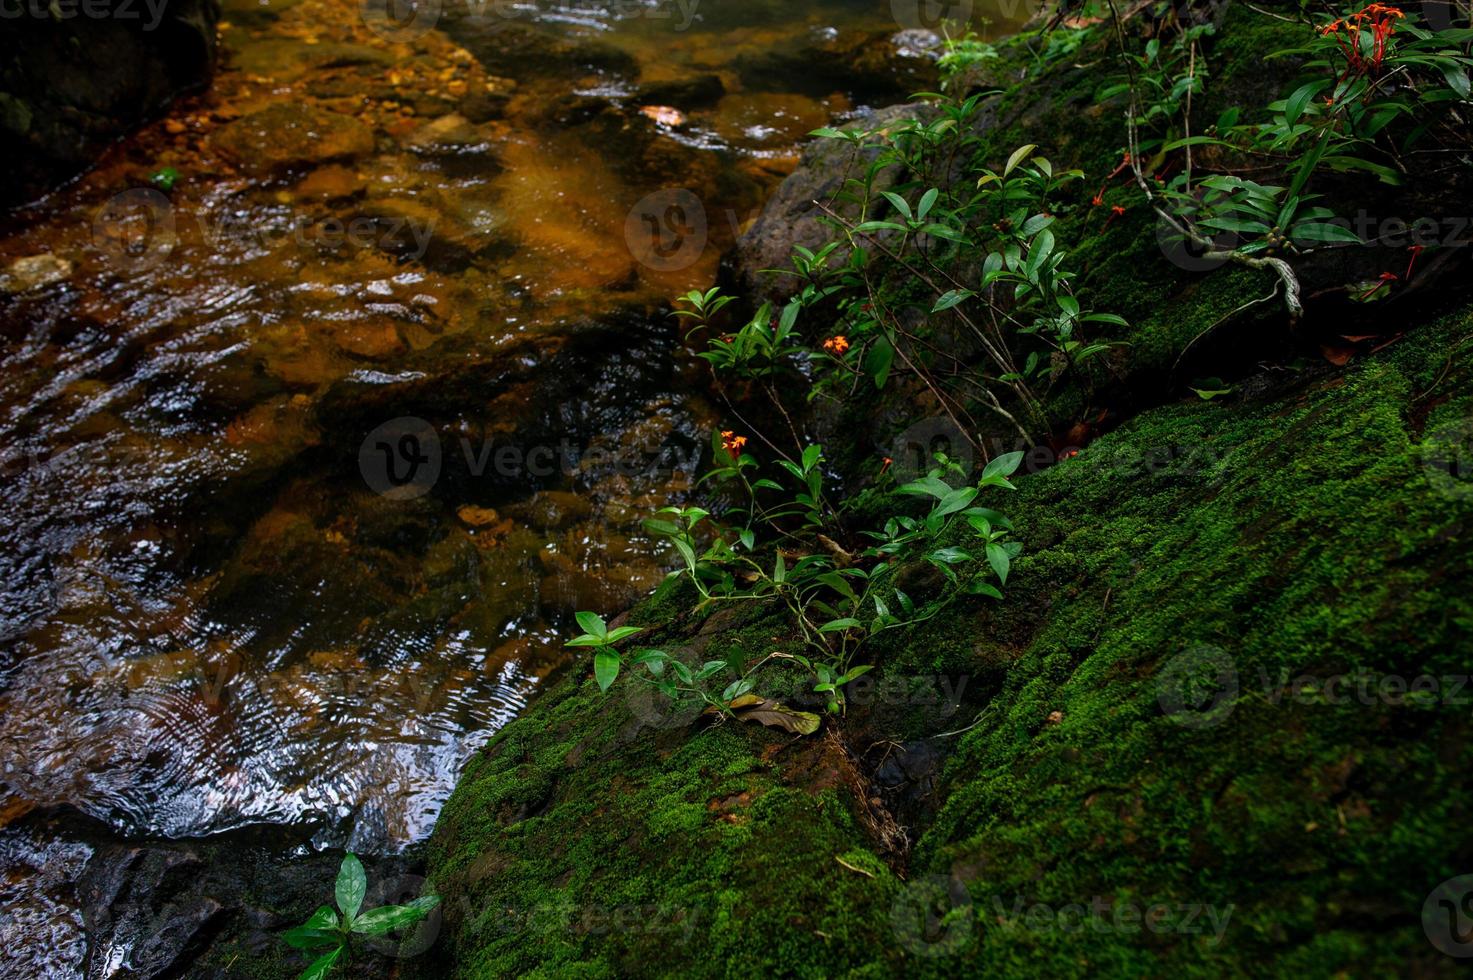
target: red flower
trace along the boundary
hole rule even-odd
[[[1409,247],[1411,255],[1407,269],[1403,277],[1404,280],[1410,280],[1415,263],[1417,258],[1424,249],[1423,245],[1413,245]]]

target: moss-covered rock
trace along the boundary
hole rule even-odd
[[[1473,345],[1472,316],[1440,322],[1344,374],[1308,379],[1251,402],[1171,405],[1146,414],[1063,465],[1025,479],[1009,508],[1027,544],[1002,603],[977,604],[875,651],[886,675],[966,673],[1006,678],[981,711],[921,740],[949,759],[935,795],[941,811],[905,864],[877,833],[870,755],[845,722],[807,741],[744,726],[691,727],[619,686],[603,697],[582,670],[553,688],[471,765],[443,814],[429,852],[430,875],[446,897],[446,931],[433,969],[468,977],[540,975],[722,976],[757,971],[806,976],[955,975],[989,970],[1040,976],[1089,970],[1114,975],[1257,973],[1271,960],[1311,976],[1372,968],[1433,971],[1448,963],[1426,940],[1419,919],[1427,893],[1473,861],[1457,818],[1468,796],[1466,676],[1473,622],[1473,563],[1461,541],[1473,512],[1473,490],[1447,448],[1473,427]],[[782,632],[781,620],[758,620],[689,639],[755,657]],[[665,624],[681,609],[679,590],[661,590],[638,621]],[[1436,691],[1403,701],[1396,678],[1422,689],[1435,677]],[[1342,693],[1313,694],[1343,675]]]

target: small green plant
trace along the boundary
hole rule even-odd
[[[300,976],[299,980],[323,980],[341,960],[345,966],[351,955],[352,936],[371,937],[381,936],[417,923],[440,903],[439,896],[429,895],[416,899],[405,905],[387,905],[365,911],[361,909],[366,892],[366,876],[361,860],[349,852],[342,861],[335,885],[336,910],[323,905],[303,924],[286,932],[282,939],[290,946],[318,956]]]
[[[166,193],[172,191],[180,176],[179,172],[173,167],[166,167],[157,171],[150,176],[150,181],[158,188]]]
[[[603,618],[593,612],[581,611],[574,615],[583,633],[566,644],[571,647],[593,647],[595,679],[605,693],[618,677],[623,662],[621,655],[615,646],[618,642],[641,632],[639,627],[623,626],[610,630]]]

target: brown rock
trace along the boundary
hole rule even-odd
[[[357,119],[302,104],[279,103],[230,123],[213,137],[215,145],[249,173],[266,174],[295,170],[368,154],[374,147],[373,132]]]

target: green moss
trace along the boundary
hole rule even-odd
[[[683,727],[668,729],[619,698],[603,699],[591,685],[570,679],[545,694],[530,715],[508,727],[463,778],[441,818],[429,855],[432,879],[445,897],[447,939],[439,949],[446,959],[421,965],[426,974],[472,977],[545,976],[712,975],[754,970],[771,975],[824,976],[871,961],[885,939],[879,914],[895,881],[870,848],[840,792],[837,771],[800,788],[785,784],[782,767],[762,760],[764,750],[780,750],[786,737],[732,724],[694,733]],[[836,859],[841,857],[875,877],[846,869]]]
[[[1473,511],[1473,487],[1451,488],[1424,464],[1415,396],[1433,385],[1450,339],[1473,334],[1473,321],[1462,317],[1348,374],[1289,399],[1257,405],[1191,405],[1159,410],[1094,445],[1079,458],[1025,482],[1015,512],[1030,541],[1007,602],[1041,602],[1041,627],[1008,673],[1008,684],[958,746],[947,772],[946,806],[918,848],[917,867],[963,875],[979,905],[997,895],[1056,906],[1105,898],[1234,907],[1234,919],[1221,945],[1194,937],[1106,933],[1080,947],[1032,934],[986,933],[978,961],[990,967],[1122,969],[1145,973],[1156,959],[1216,975],[1294,948],[1296,961],[1316,975],[1369,968],[1401,969],[1436,957],[1415,919],[1429,890],[1468,861],[1467,844],[1454,828],[1467,797],[1466,706],[1308,703],[1280,686],[1304,675],[1441,676],[1466,674],[1471,648],[1465,626],[1473,610],[1473,562],[1457,541]],[[1241,692],[1219,725],[1194,728],[1162,710],[1163,672],[1171,663],[1203,663],[1212,655],[1233,666]],[[1436,413],[1459,421],[1473,418],[1473,400],[1460,392]],[[1473,375],[1473,359],[1464,356],[1439,387],[1454,392]],[[1176,463],[1142,465],[1154,453]]]

